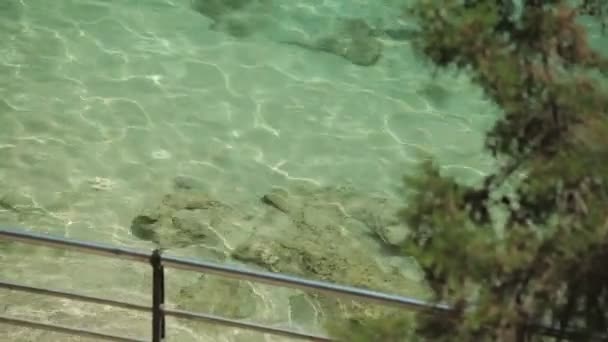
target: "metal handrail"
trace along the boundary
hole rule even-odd
[[[90,254],[94,254],[107,257],[122,259],[140,262],[144,263],[148,263],[152,252],[144,252],[137,250],[101,244],[75,240],[28,232],[22,229],[15,229],[0,227],[0,238],[11,241],[16,241],[31,244],[41,245],[47,247],[56,248],[64,250],[71,250]]]
[[[52,236],[0,228],[0,239],[15,241],[55,248],[71,250],[115,258],[147,263],[151,263],[153,268],[153,303],[152,307],[61,291],[45,289],[7,282],[0,282],[0,287],[15,290],[54,296],[142,311],[153,311],[153,342],[162,341],[164,337],[164,320],[165,316],[200,320],[217,324],[295,338],[317,341],[333,341],[328,337],[315,335],[242,321],[229,319],[212,315],[164,308],[164,266],[218,275],[235,279],[247,280],[290,288],[315,291],[389,306],[393,306],[430,314],[439,314],[448,318],[453,317],[454,312],[447,304],[435,304],[408,297],[388,294],[369,290],[275,273],[255,271],[231,266],[161,255],[159,249],[148,253],[136,250],[74,240],[70,240]],[[99,337],[114,341],[140,342],[140,340],[74,328],[7,317],[0,315],[0,322],[86,336]],[[579,339],[583,335],[591,341],[608,341],[608,336],[602,335],[589,336],[577,331],[565,331],[537,324],[527,326],[538,334],[551,337]]]
[[[102,339],[107,341],[122,342],[147,342],[144,340],[120,336],[104,333],[88,330],[75,328],[62,325],[43,323],[30,320],[13,318],[2,315],[0,315],[0,323],[8,324],[30,328],[46,330],[55,332],[88,337]]]
[[[374,291],[295,277],[282,274],[249,270],[237,267],[168,256],[161,256],[158,249],[148,253],[132,249],[67,239],[12,229],[0,229],[0,239],[4,239],[66,250],[70,250],[120,259],[152,264],[155,275],[154,288],[158,283],[156,275],[160,275],[161,291],[153,290],[154,300],[152,307],[61,291],[45,289],[7,282],[0,282],[0,288],[4,288],[65,298],[144,311],[157,311],[153,325],[153,340],[160,341],[164,336],[164,316],[170,316],[201,320],[218,324],[295,338],[319,341],[332,341],[329,337],[310,334],[237,320],[228,319],[212,315],[164,308],[163,266],[218,275],[236,279],[246,280],[303,290],[311,290],[380,304],[400,307],[423,312],[447,314],[451,313],[449,306],[441,304],[431,304],[412,298],[387,294]],[[11,323],[33,327],[34,322],[23,320],[11,319]],[[36,323],[38,328],[51,329],[55,325]],[[57,331],[68,332],[70,328],[58,326]],[[0,321],[8,321],[5,316]],[[161,335],[158,339],[154,339],[155,335]],[[80,333],[79,328],[73,331]],[[125,341],[130,339],[125,337]]]
[[[271,327],[255,323],[238,320],[230,319],[214,315],[189,312],[187,311],[171,309],[164,309],[164,315],[185,319],[191,319],[203,321],[220,325],[252,330],[263,333],[269,333],[276,336],[281,336],[312,341],[325,342],[329,342],[334,341],[330,338],[325,336],[316,335],[305,333],[301,333],[293,330]]]
[[[221,325],[247,329],[295,338],[323,341],[332,341],[324,336],[317,336],[284,329],[269,327],[259,324],[223,318],[215,315],[196,313],[180,310],[163,308],[164,315],[185,319],[191,319],[220,324]],[[84,295],[66,291],[53,290],[39,287],[29,286],[8,282],[4,282],[0,281],[0,288],[37,294],[47,295],[55,297],[123,308],[138,311],[151,312],[152,307],[143,305]],[[24,320],[16,319],[0,315],[0,322],[5,321],[12,323],[22,320],[24,324],[18,324],[32,327],[32,324],[38,324],[37,327],[52,330],[53,325]],[[127,341],[142,341],[129,338],[110,335],[104,335],[107,340]],[[98,337],[105,334],[97,332],[91,332],[95,335],[88,335],[91,337]],[[72,328],[62,327],[62,332]]]
[[[433,304],[409,297],[387,294],[375,291],[340,285],[327,282],[312,280],[276,273],[257,271],[209,262],[168,256],[161,256],[162,265],[174,268],[218,275],[236,279],[252,281],[296,289],[318,291],[345,297],[349,297],[365,301],[404,308],[417,311],[443,313],[447,314],[451,313],[450,306],[443,304]],[[84,242],[12,230],[0,229],[0,237],[51,247],[81,251],[87,253],[148,263],[152,254],[131,249],[112,247],[101,244]]]
[[[450,315],[452,312],[448,305],[428,303],[417,299],[402,296],[383,293],[375,291],[347,286],[326,282],[300,278],[278,273],[271,273],[233,267],[209,262],[197,261],[187,259],[168,256],[163,256],[162,261],[163,265],[174,268],[212,274],[242,280],[248,280],[256,282],[302,290],[313,291],[355,299],[387,306],[392,306],[416,311]]]
[[[11,290],[31,293],[45,295],[72,300],[80,301],[97,304],[117,307],[125,309],[146,312],[150,312],[152,307],[137,304],[90,296],[80,294],[66,291],[53,290],[45,288],[30,286],[9,282],[0,281],[0,288]]]

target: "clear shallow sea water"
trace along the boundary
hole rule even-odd
[[[150,198],[168,192],[175,176],[194,177],[213,196],[229,203],[253,201],[273,187],[303,184],[346,185],[399,200],[402,174],[414,165],[419,151],[432,152],[446,169],[467,180],[477,177],[492,167],[492,160],[480,152],[484,132],[493,122],[497,112],[463,76],[444,74],[433,78],[432,69],[414,53],[407,42],[385,41],[382,59],[372,67],[356,66],[342,58],[278,43],[276,38],[313,34],[329,19],[338,15],[361,17],[376,23],[394,20],[398,1],[301,1],[273,6],[258,34],[241,40],[209,29],[210,20],[191,9],[189,0],[2,0],[0,12],[0,194],[9,194],[31,209],[21,216],[0,208],[0,224],[8,226],[17,225],[60,236],[138,248],[152,247],[129,233],[129,223]],[[147,266],[11,244],[0,255],[1,279],[65,289],[147,303],[150,279]],[[146,336],[149,330],[147,316],[9,292],[0,292],[0,313],[112,331],[118,334]],[[169,336],[175,341],[254,341],[254,337],[232,329],[212,328],[195,332],[188,325],[170,322]],[[84,339],[0,325],[0,341],[79,341]]]

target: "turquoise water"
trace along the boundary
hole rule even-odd
[[[477,177],[491,167],[491,159],[481,153],[482,135],[495,119],[496,110],[481,98],[480,92],[463,76],[446,74],[433,77],[431,68],[413,52],[408,42],[379,37],[383,44],[382,57],[372,66],[358,66],[339,56],[281,43],[323,33],[339,15],[362,18],[377,26],[395,24],[399,1],[318,1],[278,2],[251,14],[254,24],[252,35],[241,39],[210,27],[212,20],[194,11],[188,0],[4,0],[0,10],[0,193],[25,209],[19,213],[0,207],[1,224],[25,226],[54,235],[139,248],[152,247],[130,234],[129,223],[151,197],[166,193],[177,175],[195,178],[211,195],[233,204],[257,199],[274,186],[313,185],[348,185],[399,200],[402,174],[412,167],[420,150],[436,155],[446,170],[466,179]],[[86,289],[90,294],[115,296],[120,299],[146,301],[149,277],[146,267],[14,245],[0,256],[3,279],[59,288]],[[149,332],[145,316],[4,292],[0,293],[0,312],[26,317],[144,336]],[[193,332],[189,326],[175,323],[170,330],[174,341],[227,341],[252,338],[228,328]],[[0,339],[15,341],[81,341],[74,338],[0,325]]]

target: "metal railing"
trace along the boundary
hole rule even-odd
[[[179,269],[211,274],[241,280],[248,280],[260,283],[322,293],[431,314],[442,315],[449,319],[455,314],[447,304],[434,304],[407,297],[394,295],[363,289],[295,277],[276,273],[262,272],[202,261],[161,255],[161,251],[157,249],[150,252],[146,252],[94,243],[66,239],[11,229],[0,229],[0,239],[75,251],[151,264],[153,276],[152,305],[148,306],[79,294],[65,291],[53,290],[8,282],[0,281],[0,288],[63,298],[145,312],[152,312],[152,342],[160,342],[165,340],[165,317],[169,316],[178,318],[195,320],[293,338],[314,341],[333,341],[329,337],[226,318],[214,315],[166,308],[164,300],[164,267]],[[101,338],[109,341],[132,342],[141,342],[145,340],[58,325],[8,317],[0,314],[0,322],[15,325],[89,337]],[[535,333],[550,337],[578,340],[583,336],[587,341],[608,341],[606,335],[590,336],[581,332],[561,330],[532,323],[530,327]]]
[[[329,337],[269,326],[241,320],[230,319],[213,315],[166,308],[164,304],[164,268],[168,267],[216,275],[241,280],[245,280],[302,290],[313,291],[384,305],[437,314],[452,314],[448,305],[432,304],[412,298],[381,293],[374,291],[295,277],[281,274],[244,269],[226,265],[162,255],[159,249],[148,252],[93,243],[66,239],[12,229],[0,229],[0,239],[81,252],[151,264],[153,276],[152,305],[148,306],[79,294],[65,291],[54,290],[0,281],[0,288],[45,295],[145,312],[152,312],[152,328],[151,341],[160,342],[165,339],[165,317],[169,316],[177,318],[197,320],[227,326],[251,330],[269,334],[314,341],[332,341]],[[110,341],[141,342],[142,340],[128,337],[46,323],[8,317],[0,314],[0,323],[4,323],[76,335],[100,338]]]

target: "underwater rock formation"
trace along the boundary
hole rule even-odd
[[[232,318],[242,319],[254,316],[256,310],[264,306],[263,298],[256,294],[252,285],[250,282],[216,277],[207,275],[202,275],[193,283],[180,289],[178,300],[178,307],[182,309],[195,311],[204,309],[206,313]]]
[[[145,210],[132,220],[130,229],[133,235],[141,239],[155,242],[162,248],[169,248],[184,247],[203,243],[216,247],[222,243],[216,229],[223,224],[225,219],[230,217],[231,207],[211,198],[199,191],[186,189],[180,189],[163,197],[159,204]]]
[[[365,20],[358,18],[340,18],[331,21],[329,27],[321,29],[324,33],[319,37],[309,40],[287,40],[281,42],[305,48],[310,50],[333,54],[342,57],[356,65],[369,66],[376,64],[382,55],[383,46],[378,37],[381,33],[370,26]],[[213,21],[209,29],[223,32],[235,38],[245,38],[261,30],[269,20],[265,18],[272,5],[272,0],[195,0],[192,4],[193,9]],[[401,31],[389,30],[385,33],[397,37]]]
[[[404,27],[394,28],[389,28],[381,30],[381,33],[387,37],[395,41],[408,41],[414,39],[419,32],[415,29]]]
[[[156,242],[161,248],[180,248],[203,243],[221,248],[222,238],[229,231],[234,234],[235,222],[243,230],[252,230],[257,225],[281,226],[281,230],[290,231],[294,230],[298,231],[305,227],[310,230],[322,230],[326,227],[338,227],[352,235],[359,236],[371,233],[386,244],[396,246],[402,244],[407,236],[407,228],[401,224],[396,215],[398,207],[385,198],[372,196],[358,193],[352,189],[344,187],[333,187],[309,189],[300,189],[291,193],[284,189],[276,188],[261,197],[260,203],[255,203],[251,206],[263,206],[265,212],[256,221],[246,213],[208,196],[205,192],[198,190],[194,180],[177,177],[174,181],[174,191],[165,195],[156,203],[143,211],[132,220],[130,229],[133,235],[141,239]]]
[[[244,38],[251,35],[263,25],[261,20],[263,12],[261,10],[271,5],[272,0],[195,0],[191,3],[193,9],[213,21],[209,28],[213,30],[223,32],[237,38]]]
[[[395,224],[391,225],[378,225],[374,226],[374,231],[381,240],[387,245],[393,247],[399,247],[403,245],[406,241],[409,235],[409,230],[404,225],[400,224]]]
[[[371,289],[417,296],[426,295],[426,287],[398,266],[383,264],[379,242],[396,245],[406,238],[407,229],[399,225],[394,204],[385,198],[360,193],[348,187],[303,188],[287,189],[276,188],[263,195],[259,202],[249,203],[255,209],[256,215],[248,214],[241,208],[223,203],[197,190],[192,180],[179,178],[174,181],[175,190],[163,197],[159,203],[146,210],[132,221],[131,230],[135,236],[152,241],[165,248],[179,248],[196,245],[213,247],[221,257],[210,256],[214,260],[229,260],[271,271]],[[372,316],[384,313],[387,309],[363,305],[351,300],[340,300],[331,296],[286,289],[282,292],[276,288],[264,298],[257,286],[248,282],[203,275],[192,283],[182,288],[176,301],[179,307],[236,318],[269,319],[268,298],[281,303],[272,305],[273,310],[281,306],[288,307],[290,317],[297,317],[298,321],[320,323],[325,317],[352,318]],[[415,262],[411,262],[409,268],[416,268]]]
[[[48,213],[42,208],[30,197],[24,194],[20,189],[6,184],[0,183],[0,219],[5,223],[18,223],[30,219],[48,217]]]
[[[394,293],[425,294],[426,290],[422,285],[409,279],[398,272],[391,272],[381,267],[372,255],[360,252],[366,248],[360,241],[360,234],[368,229],[364,221],[372,219],[377,225],[385,213],[381,212],[370,213],[366,208],[380,209],[383,203],[377,199],[361,197],[352,192],[332,188],[291,199],[285,190],[276,190],[262,197],[265,204],[270,204],[276,215],[288,215],[293,226],[279,236],[259,236],[249,239],[234,250],[232,257],[240,261],[258,266],[270,271],[301,276],[309,278]],[[332,296],[309,294],[323,308],[322,312],[329,317],[338,318],[358,318],[377,315],[387,312],[386,308],[373,307],[350,300],[337,299]],[[331,201],[342,197],[342,203]]]
[[[202,14],[206,16],[215,20],[223,16],[231,13],[237,10],[240,10],[255,2],[255,0],[193,0],[192,5],[193,9]]]
[[[339,19],[334,32],[330,31],[322,36],[311,41],[285,41],[284,43],[301,47],[312,50],[329,53],[345,58],[355,65],[364,66],[372,66],[378,62],[382,54],[383,48],[383,44],[378,38],[378,32],[374,29],[365,21],[359,18],[347,18],[343,19]]]

